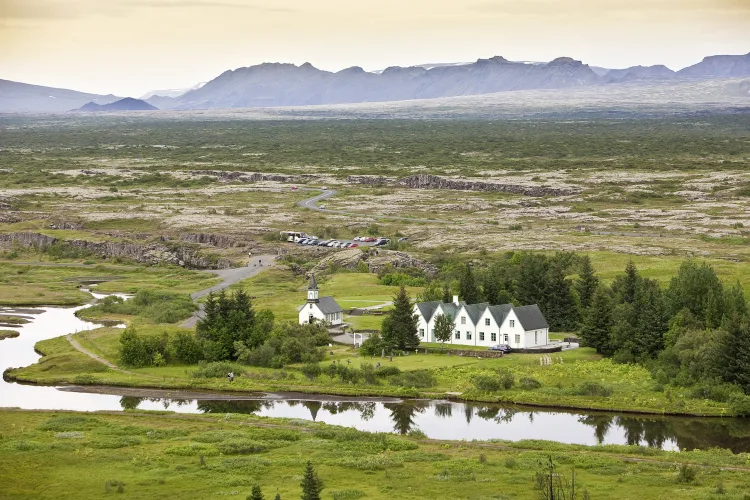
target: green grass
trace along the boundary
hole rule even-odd
[[[278,492],[283,499],[299,498],[301,474],[309,459],[326,485],[321,498],[475,498],[537,498],[533,478],[540,462],[551,456],[558,465],[558,472],[569,476],[575,467],[576,485],[595,499],[636,498],[646,500],[674,497],[690,499],[711,498],[719,481],[727,493],[720,498],[740,499],[750,479],[750,472],[743,468],[747,455],[733,455],[718,451],[673,453],[625,446],[588,447],[535,441],[531,442],[483,444],[421,440],[384,434],[372,434],[317,423],[263,418],[250,415],[180,415],[168,413],[128,412],[83,413],[0,410],[0,428],[2,432],[0,470],[12,471],[0,484],[0,497],[22,500],[66,498],[75,490],[75,499],[84,500],[119,494],[105,483],[124,483],[123,497],[203,499],[217,497],[243,500],[257,483],[269,499]],[[679,485],[677,469],[679,464],[688,464],[696,470],[696,481]],[[711,463],[709,469],[691,464]]]
[[[12,330],[0,330],[0,340],[1,340],[9,338],[15,338],[19,336],[19,332]]]

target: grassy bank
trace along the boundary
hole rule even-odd
[[[279,493],[282,499],[299,498],[301,474],[309,459],[325,484],[323,499],[388,498],[511,498],[526,499],[537,498],[534,477],[542,461],[552,458],[559,473],[569,476],[575,468],[576,485],[595,499],[713,498],[721,490],[721,498],[742,499],[750,480],[750,470],[745,468],[749,457],[718,451],[673,453],[628,446],[589,447],[541,442],[498,443],[489,444],[432,441],[384,434],[372,434],[322,424],[233,414],[180,415],[139,412],[93,414],[0,410],[0,427],[2,431],[0,470],[11,471],[0,484],[2,498],[39,499],[69,497],[73,490],[77,499],[101,498],[102,494],[120,492],[129,497],[203,499],[217,496],[243,500],[258,483],[268,499]]]
[[[238,376],[232,384],[227,383],[224,372],[212,377],[196,376],[197,366],[173,365],[135,369],[128,368],[126,372],[112,370],[77,351],[63,337],[39,342],[35,348],[45,355],[37,364],[9,372],[9,376],[20,381],[42,384],[78,384],[228,391],[292,391],[343,395],[421,397],[445,397],[446,392],[459,393],[451,397],[468,401],[501,402],[542,406],[662,414],[713,416],[732,416],[733,409],[730,403],[708,400],[692,394],[690,389],[664,386],[657,383],[646,369],[640,366],[617,364],[601,358],[587,347],[554,354],[552,366],[540,366],[538,355],[514,354],[497,359],[482,359],[434,354],[424,354],[396,357],[391,362],[387,359],[362,359],[349,347],[334,347],[322,364],[323,374],[312,380],[304,376],[299,365],[292,365],[282,370],[245,366],[236,366]],[[363,362],[397,367],[404,376],[398,383],[386,377],[370,384],[362,380],[352,383],[325,375],[325,368],[334,361],[357,369]],[[114,363],[118,363],[119,329],[102,328],[93,331],[76,333],[75,337],[84,348]],[[174,334],[180,331],[179,327],[158,325],[140,325],[140,332],[147,334]],[[514,383],[508,388],[483,386],[477,381],[489,378],[496,379],[509,373]],[[423,384],[424,372],[432,382]]]
[[[11,330],[0,330],[0,340],[6,339],[9,338],[14,338],[20,336],[19,332]]]

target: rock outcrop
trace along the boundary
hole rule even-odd
[[[225,248],[248,247],[248,241],[238,239],[232,236],[206,233],[199,233],[197,234],[181,234],[179,238],[183,241],[187,242],[213,246],[219,248]]]
[[[153,264],[167,263],[194,269],[224,269],[241,265],[229,259],[203,255],[195,248],[188,246],[161,244],[144,245],[115,241],[95,242],[83,240],[64,240],[38,233],[21,232],[23,233],[0,234],[0,246],[9,246],[14,244],[26,247],[34,247],[43,248],[58,244],[64,244],[102,258],[118,257],[142,263]]]
[[[271,181],[275,182],[292,183],[307,182],[319,179],[317,175],[307,174],[297,175],[252,173],[237,171],[194,170],[188,173],[197,176],[207,176],[216,177],[221,182],[245,182],[249,183],[254,182]]]
[[[390,267],[394,269],[402,268],[417,268],[423,270],[427,275],[435,276],[439,270],[433,265],[415,258],[404,252],[372,248],[370,249],[354,249],[337,252],[321,260],[308,274],[320,273],[329,270],[338,268],[349,269],[356,269],[363,262],[371,273],[379,273]]]
[[[419,189],[435,189],[458,190],[490,192],[502,192],[536,197],[551,196],[560,196],[578,194],[577,190],[570,189],[500,183],[475,180],[467,180],[448,178],[427,174],[418,174],[402,178],[396,179],[379,176],[348,176],[348,182],[355,184],[364,184],[374,186],[384,186],[391,185]]]

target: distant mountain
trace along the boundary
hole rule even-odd
[[[152,90],[138,98],[145,101],[146,101],[154,97],[166,97],[175,98],[180,96],[192,90],[200,89],[207,82],[201,82],[189,88],[174,89]]]
[[[624,69],[614,69],[609,71],[603,75],[607,82],[620,82],[638,80],[663,80],[675,78],[676,74],[674,71],[663,65],[657,65],[653,66],[636,66]]]
[[[98,104],[108,104],[121,98],[112,95],[101,95],[79,92],[71,90],[34,85],[5,80],[0,80],[0,112],[20,113],[53,112],[65,112],[91,102]]]
[[[677,72],[677,76],[685,78],[711,78],[734,77],[743,77],[750,76],[750,53],[743,55],[718,55],[706,57],[699,63],[681,70]]]
[[[90,102],[73,111],[84,112],[124,111],[146,111],[157,110],[159,109],[142,100],[130,98],[125,98],[108,104],[102,105]]]
[[[440,66],[427,69],[420,67],[389,67],[379,74],[365,72],[361,67],[353,67],[334,73],[320,70],[307,63],[298,67],[292,64],[265,63],[260,65],[225,72],[199,89],[191,91],[175,99],[171,107],[178,109],[261,107],[392,101],[482,94],[512,90],[575,88],[599,83],[601,78],[582,62],[563,57],[546,64],[529,64],[512,62],[498,56],[488,59],[480,59],[473,64]]]

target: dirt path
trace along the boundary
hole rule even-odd
[[[137,375],[134,373],[123,369],[103,358],[89,351],[81,346],[78,341],[73,338],[72,334],[66,335],[66,339],[71,345],[74,348],[80,352],[103,364],[112,370],[131,375]]]

